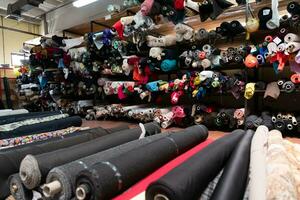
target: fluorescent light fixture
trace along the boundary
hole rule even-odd
[[[92,3],[96,2],[98,0],[78,0],[74,2],[73,1],[73,6],[78,8],[81,7],[85,6]]]

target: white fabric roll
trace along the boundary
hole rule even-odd
[[[266,157],[267,153],[268,135],[269,131],[267,127],[265,126],[259,126],[256,131],[252,139],[251,145],[250,164],[250,172],[249,193],[249,200],[265,200],[266,198]]]

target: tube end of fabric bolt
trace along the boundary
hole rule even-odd
[[[83,184],[81,185],[78,187],[77,186],[76,192],[76,196],[78,200],[85,200],[87,198],[89,191],[89,189],[87,185]]]
[[[39,185],[41,180],[41,173],[39,169],[39,166],[37,161],[33,155],[27,155],[22,161],[20,165],[20,169],[19,174],[22,181],[26,188],[31,189],[33,189]]]

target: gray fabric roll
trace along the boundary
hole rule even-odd
[[[15,199],[16,200],[32,200],[33,196],[33,192],[24,187],[24,186],[19,176],[19,174],[14,174],[9,177],[8,181],[11,194]]]
[[[74,195],[75,189],[76,175],[81,171],[93,165],[94,164],[119,155],[150,143],[164,137],[168,136],[170,134],[158,134],[153,136],[152,136],[130,142],[107,150],[87,157],[85,157],[67,164],[54,168],[50,171],[47,177],[46,183],[52,182],[56,180],[60,182],[62,187],[60,192],[53,196],[49,198],[59,200],[67,200],[71,199]]]

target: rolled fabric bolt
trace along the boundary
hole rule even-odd
[[[207,53],[211,53],[212,48],[209,44],[205,44],[207,45],[204,45],[202,49],[203,49],[203,51]]]
[[[293,127],[294,128],[292,124],[289,123],[285,126],[287,126],[287,129],[291,131],[292,129],[293,131]]]
[[[250,177],[249,188],[249,200],[265,200],[266,198],[267,180],[266,169],[265,171],[266,165],[266,160],[267,148],[269,132],[268,128],[265,126],[259,126],[256,131],[252,139],[251,145],[250,162],[250,167],[249,172],[250,170],[249,179]]]
[[[278,113],[276,117],[278,119],[282,119],[282,114],[280,113]]]
[[[203,40],[207,40],[209,36],[209,33],[205,30],[207,29],[201,28],[200,30],[199,28],[198,34],[197,32],[198,40],[202,41]]]
[[[16,200],[31,200],[33,197],[33,192],[24,187],[21,180],[19,176],[19,174],[12,174],[8,179],[9,186],[10,190],[10,192],[14,198]]]
[[[203,59],[201,63],[201,64],[204,69],[208,69],[207,68],[211,67],[211,61],[208,59]]]
[[[298,42],[291,42],[287,44],[286,48],[289,53],[294,53],[299,51],[300,49],[300,43]]]
[[[76,175],[81,171],[101,161],[120,155],[124,153],[158,140],[167,136],[171,134],[167,133],[168,134],[159,134],[147,137],[137,140],[109,149],[105,151],[94,154],[66,164],[52,169],[49,173],[47,177],[46,184],[44,186],[57,181],[61,183],[61,192],[55,192],[51,191],[52,195],[51,194],[51,199],[62,200],[67,200],[72,198],[75,194],[75,187]]]
[[[290,93],[294,92],[295,88],[295,87],[294,83],[290,81],[286,81],[283,85],[284,86],[282,86],[285,91],[285,92]]]
[[[266,36],[265,39],[265,41],[268,42],[268,43],[273,41],[273,37],[269,35],[270,36]]]
[[[84,199],[110,199],[124,191],[137,182],[177,156],[180,155],[206,139],[208,135],[208,131],[206,127],[197,125],[196,126],[190,127],[182,131],[174,133],[167,137],[151,143],[134,150],[121,155],[96,164],[86,170],[80,172],[76,180],[76,184],[80,189],[82,185],[86,185],[89,189],[90,193],[85,193],[89,196]],[[145,163],[142,165],[137,165],[134,163],[141,163]],[[104,175],[110,178],[100,178]],[[118,184],[121,180],[122,185]],[[164,148],[164,152],[160,150]],[[132,160],[135,162],[127,162]],[[116,176],[117,172],[120,176]]]
[[[84,142],[89,141],[107,134],[111,133],[111,131],[128,129],[128,126],[122,126],[113,129],[107,130],[101,128],[97,128],[81,131],[75,132],[68,135],[66,137],[50,139],[46,141],[41,141],[37,142],[16,147],[12,149],[2,150],[0,154],[0,162],[2,163],[0,166],[0,197],[1,199],[5,197],[9,194],[9,190],[7,181],[9,176],[13,174],[18,172],[18,168],[23,158],[28,154],[39,154],[47,152],[50,152],[55,150],[64,148]]]
[[[161,127],[164,129],[166,129],[173,124],[174,121],[172,120],[167,120],[169,121],[165,121],[161,123]]]
[[[23,183],[28,189],[32,189],[36,187],[45,180],[47,174],[51,169],[55,167],[72,161],[107,149],[116,146],[139,138],[141,133],[141,128],[131,129],[117,132],[95,139],[95,140],[83,143],[67,148],[51,152],[33,156],[34,155],[27,155],[22,161],[20,165],[20,169],[19,173]],[[149,123],[144,125],[146,130],[147,135],[155,134],[160,132],[159,126],[155,123]],[[65,156],[59,159],[58,155]]]
[[[295,178],[295,172],[293,172],[292,164],[288,158],[289,153],[285,147],[281,132],[277,130],[270,131],[268,140],[267,161],[266,159],[267,166],[266,170],[267,174],[267,189],[266,193],[267,199],[298,199],[298,195],[297,186]]]
[[[293,116],[292,120],[292,124],[295,126],[299,125],[298,124],[297,119]]]
[[[230,158],[227,162],[223,170],[222,176],[221,176],[217,185],[212,195],[211,200],[225,199],[238,200],[243,199],[245,190],[247,186],[249,166],[250,160],[250,153],[252,137],[254,132],[252,130],[248,130],[245,134],[241,140],[237,145]],[[239,184],[237,186],[236,183],[238,180]]]
[[[300,42],[300,37],[296,34],[292,33],[288,33],[284,38],[284,42],[286,43],[295,42]]]
[[[264,62],[264,57],[263,56],[259,54],[259,55],[256,56],[257,59],[259,64],[263,64]]]
[[[62,188],[62,184],[58,181],[53,181],[53,182],[45,184],[42,187],[43,191],[43,195],[44,194],[46,198],[49,198],[60,192],[61,192]]]
[[[222,138],[217,140],[189,159],[165,175],[149,185],[146,191],[146,200],[157,200],[157,195],[161,195],[165,196],[169,200],[175,200],[198,199],[207,186],[219,173],[222,169],[226,163],[237,144],[241,139],[245,133],[245,132],[241,130],[237,130],[232,133]]]
[[[276,129],[283,132],[284,131],[286,126],[284,121],[280,119],[281,120],[277,120],[274,125],[275,126],[275,130]]]
[[[11,123],[16,122],[22,121],[28,119],[44,117],[56,115],[61,114],[63,113],[59,111],[50,111],[48,112],[34,112],[22,114],[13,115],[5,116],[0,117],[0,125],[7,124]]]
[[[0,111],[0,117],[5,116],[17,115],[22,114],[29,113],[29,111],[25,109],[13,110],[8,109]]]
[[[244,96],[246,99],[251,99],[253,96],[255,92],[255,83],[247,83]]]

